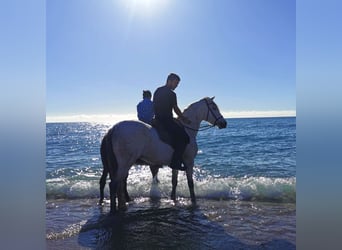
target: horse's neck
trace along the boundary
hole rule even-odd
[[[200,108],[194,105],[194,106],[184,111],[184,116],[185,116],[192,122],[189,124],[185,124],[183,123],[190,137],[191,136],[196,137],[200,126],[200,123],[205,119],[203,115],[199,112],[201,111]]]

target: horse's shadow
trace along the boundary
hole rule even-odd
[[[201,210],[198,206],[174,204],[169,204],[165,205],[165,201],[161,202],[156,199],[152,199],[144,202],[144,206],[136,205],[129,206],[128,210],[124,212],[119,212],[114,215],[109,214],[109,208],[105,206],[94,210],[94,216],[84,224],[79,234],[78,242],[81,246],[93,249],[296,249],[295,245],[285,240],[273,240],[264,244],[258,245],[247,245],[236,238],[226,233],[223,227],[217,223],[210,220]]]

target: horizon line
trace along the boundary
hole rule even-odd
[[[84,114],[66,115],[62,115],[46,116],[46,123],[53,123],[74,122],[81,122],[104,123],[116,123],[120,121],[127,120],[138,120],[137,115],[132,113],[127,114]],[[236,118],[265,118],[288,117],[296,117],[296,110],[284,110],[282,111],[233,111],[221,112],[225,119]]]

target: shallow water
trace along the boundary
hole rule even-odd
[[[127,211],[119,212],[115,215],[110,215],[108,200],[104,206],[96,206],[97,200],[61,200],[47,203],[47,216],[54,219],[53,230],[47,231],[47,243],[48,249],[129,249],[276,249],[295,249],[295,205],[272,203],[199,199],[196,206],[192,205],[190,201],[184,198],[176,201],[165,199],[136,198],[129,203]],[[52,228],[48,221],[47,227]]]

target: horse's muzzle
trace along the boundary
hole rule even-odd
[[[227,126],[227,121],[224,119],[220,119],[217,123],[218,128],[221,129],[228,127]]]

